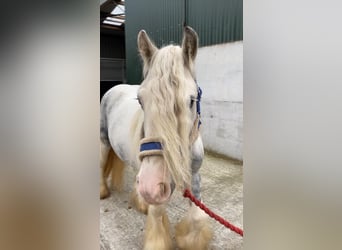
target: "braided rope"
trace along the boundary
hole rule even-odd
[[[211,217],[216,220],[220,223],[224,225],[226,227],[240,235],[243,236],[243,230],[233,225],[227,221],[223,218],[213,212],[208,208],[201,202],[194,197],[189,190],[190,189],[185,189],[183,196],[190,199],[193,203],[199,207],[206,213]]]

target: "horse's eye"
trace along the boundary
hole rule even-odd
[[[194,104],[197,100],[198,99],[194,96],[191,96],[190,99],[190,108],[191,110]]]
[[[190,109],[192,109],[194,103],[194,99],[191,99],[190,104]]]

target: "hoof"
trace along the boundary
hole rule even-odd
[[[101,187],[100,190],[100,199],[104,199],[110,196],[110,192],[109,191],[106,187]]]

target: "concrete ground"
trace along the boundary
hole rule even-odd
[[[146,216],[129,207],[129,193],[132,189],[135,177],[135,170],[127,166],[125,174],[125,185],[122,192],[113,191],[109,198],[100,201],[100,242],[101,250],[137,250],[143,248],[143,240],[144,228]],[[206,154],[201,170],[202,182],[202,199],[206,206],[234,225],[243,228],[243,169],[241,163],[215,156],[210,154]],[[215,250],[227,249],[231,250],[242,249],[243,245],[243,238],[239,235],[212,219],[209,219],[214,232],[214,237],[210,249]],[[183,198],[179,192],[175,191],[167,207],[167,210],[172,228],[186,213],[188,206],[188,199]]]

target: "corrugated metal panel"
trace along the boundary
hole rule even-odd
[[[117,81],[124,82],[125,72],[125,61],[124,59],[106,58],[100,58],[100,70],[101,68],[100,75],[100,80],[103,81]]]
[[[100,56],[103,58],[119,58],[124,59],[125,57],[125,41],[124,36],[118,36],[102,34],[100,36]]]
[[[192,0],[188,0],[188,19],[187,23],[196,30],[200,38],[200,46],[204,46],[235,41],[242,40],[243,38],[243,28],[242,24],[243,16],[243,0],[218,0],[212,1]]]
[[[200,39],[200,46],[205,46],[215,44],[241,40],[243,39],[242,20],[242,0],[215,0],[211,1],[205,0],[146,0],[144,1],[134,0],[125,1],[126,13],[125,31],[126,41],[126,53],[127,79],[128,83],[135,84],[140,83],[142,74],[141,64],[137,49],[137,34],[142,29],[146,30],[158,47],[171,43],[180,43],[182,36],[182,30],[184,19],[189,26],[194,28],[199,35]]]

